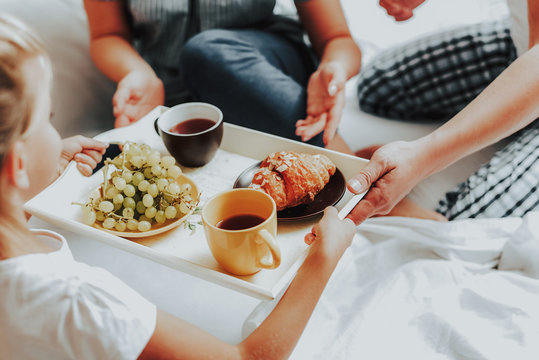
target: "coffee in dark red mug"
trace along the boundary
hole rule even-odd
[[[221,143],[223,134],[223,115],[219,108],[211,104],[199,102],[191,102],[177,105],[170,108],[163,113],[156,122],[156,128],[170,154],[176,159],[179,164],[189,167],[199,167],[204,165],[210,161],[215,155]]]

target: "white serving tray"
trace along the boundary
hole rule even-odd
[[[73,201],[86,201],[91,191],[98,187],[102,180],[101,170],[90,177],[82,176],[72,162],[61,177],[39,194],[25,204],[26,211],[54,225],[95,238],[108,244],[147,258],[192,275],[262,299],[273,299],[288,286],[304,259],[308,248],[303,241],[304,236],[320,217],[302,221],[279,223],[277,239],[282,252],[282,263],[276,270],[262,270],[258,273],[250,276],[234,276],[222,269],[214,259],[207,245],[202,226],[197,224],[200,219],[200,215],[193,215],[189,218],[190,224],[196,224],[194,233],[189,228],[182,226],[165,233],[138,240],[129,240],[86,225],[81,222],[81,210],[79,206],[71,205]],[[225,123],[222,144],[215,157],[211,162],[200,168],[183,168],[185,174],[195,182],[201,191],[201,206],[210,197],[222,191],[232,188],[234,181],[244,169],[261,160],[274,151],[289,150],[301,152],[326,154],[344,174],[347,179],[365,165],[365,160],[355,157]],[[130,126],[109,131],[95,137],[103,141],[132,141],[145,143],[166,154],[164,144],[154,130],[154,121],[167,107],[158,107],[138,122]],[[339,209],[352,197],[348,191],[337,205]]]

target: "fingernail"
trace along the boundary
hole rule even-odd
[[[358,192],[362,190],[362,186],[360,182],[357,179],[353,178],[348,181],[348,185],[356,192]]]
[[[338,89],[336,84],[332,83],[331,83],[328,88],[328,93],[330,96],[334,96],[337,92]]]

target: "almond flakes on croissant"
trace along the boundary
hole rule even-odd
[[[313,155],[288,151],[283,151],[270,154],[261,164],[259,170],[254,174],[252,182],[249,187],[263,191],[269,194],[274,200],[277,206],[277,210],[281,210],[301,204],[312,202],[317,194],[322,190],[329,181],[330,177],[335,173],[336,169],[335,165],[324,154]]]

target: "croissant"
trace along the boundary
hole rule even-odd
[[[330,177],[335,173],[336,169],[335,165],[324,155],[314,155],[299,153],[289,151],[273,152],[261,163],[260,167],[254,175],[251,183],[249,187],[263,191],[270,195],[275,201],[277,206],[277,210],[282,210],[286,208],[296,206],[300,204],[312,202],[317,194],[322,190],[329,181]]]

